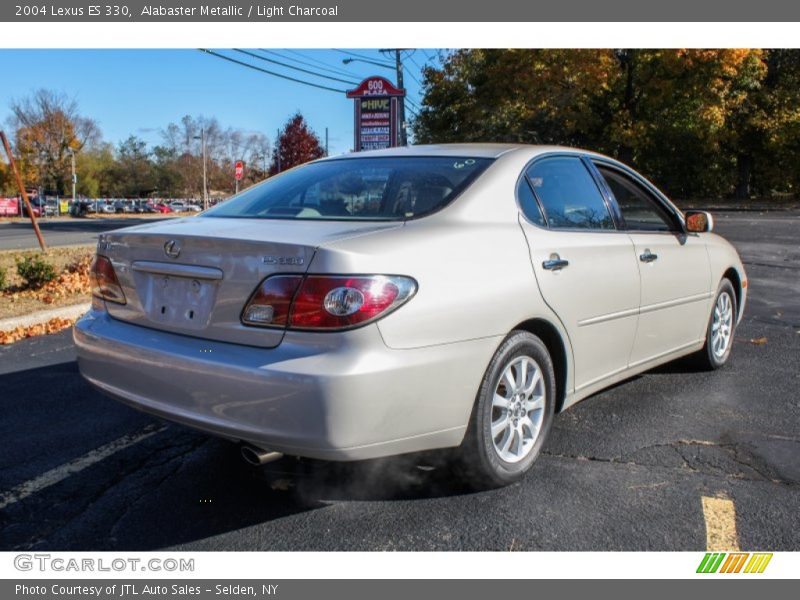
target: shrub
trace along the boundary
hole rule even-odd
[[[27,288],[39,288],[56,277],[56,273],[54,267],[39,256],[29,256],[22,259],[17,259],[16,263],[18,275],[25,281]]]
[[[5,288],[7,281],[7,272],[5,268],[4,267],[0,267],[0,290],[3,290]]]

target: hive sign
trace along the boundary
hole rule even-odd
[[[354,145],[355,151],[383,149],[398,146],[398,112],[397,107],[398,99],[405,96],[405,90],[397,88],[385,78],[378,76],[373,76],[362,81],[356,89],[347,91],[347,97],[354,99],[355,138]]]

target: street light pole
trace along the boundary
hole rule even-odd
[[[74,149],[70,148],[69,147],[69,151],[71,155],[71,160],[72,182],[72,200],[74,205],[76,199],[76,188],[77,180],[75,162],[75,154]]]

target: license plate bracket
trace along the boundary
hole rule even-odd
[[[135,272],[143,310],[153,322],[169,326],[195,330],[207,327],[216,296],[217,282],[200,278],[180,277],[156,273]]]

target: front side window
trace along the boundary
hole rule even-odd
[[[607,183],[616,200],[627,229],[638,231],[673,231],[676,226],[656,199],[638,183],[622,173],[612,168],[596,163],[598,170]]]
[[[312,163],[269,179],[214,207],[201,216],[305,220],[403,220],[431,213],[441,209],[475,180],[491,163],[492,159],[464,157],[409,157],[347,158]]]
[[[528,178],[544,210],[549,228],[560,229],[613,230],[615,226],[602,195],[595,181],[579,157],[571,156],[559,156],[537,160],[527,171]]]

